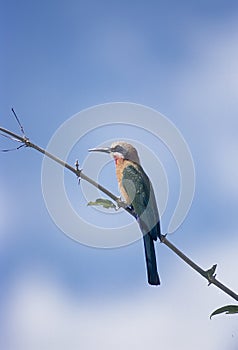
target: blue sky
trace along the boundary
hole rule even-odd
[[[171,237],[172,241],[205,269],[218,262],[218,278],[236,291],[238,286],[234,273],[237,263],[237,185],[238,167],[237,163],[238,61],[237,37],[238,33],[238,6],[236,1],[155,1],[141,2],[77,1],[19,2],[10,0],[1,2],[1,83],[0,125],[9,129],[19,131],[10,110],[13,106],[20,117],[28,137],[45,148],[53,134],[68,118],[84,109],[100,104],[117,101],[144,104],[166,115],[179,129],[188,143],[194,160],[196,175],[196,189],[193,204],[185,222]],[[0,235],[1,339],[3,349],[36,349],[40,339],[52,340],[56,349],[65,348],[62,343],[71,348],[93,349],[99,343],[103,349],[137,347],[137,349],[160,345],[164,350],[174,348],[175,344],[184,349],[208,348],[212,350],[233,349],[237,348],[238,336],[235,317],[222,317],[209,321],[208,316],[216,307],[234,302],[213,287],[206,288],[206,283],[166,248],[157,243],[158,264],[163,286],[153,289],[146,284],[142,245],[140,241],[123,248],[110,250],[90,248],[79,244],[70,239],[55,226],[45,206],[41,189],[41,155],[27,148],[19,151],[0,154],[1,169],[0,176]],[[81,162],[87,157],[87,149],[96,146],[94,136],[89,136],[73,152],[69,159],[73,162],[78,151]],[[80,189],[74,176],[66,175],[69,191],[76,206],[81,197]],[[168,176],[171,186],[177,191],[177,178],[171,166]],[[0,148],[13,147],[11,143],[1,137]],[[151,139],[145,135],[144,143],[149,146]],[[111,139],[112,135],[105,132],[105,140]]]

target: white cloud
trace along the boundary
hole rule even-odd
[[[208,315],[216,308],[229,303],[234,303],[215,287],[206,287],[200,277],[194,278],[188,283],[191,278],[191,269],[179,274],[176,268],[174,279],[169,286],[154,288],[146,287],[143,292],[135,291],[129,295],[119,297],[115,295],[110,300],[100,299],[100,297],[75,299],[64,291],[48,277],[39,274],[22,276],[16,285],[9,300],[8,315],[8,329],[7,334],[11,334],[9,347],[4,350],[36,350],[41,349],[48,350],[82,349],[86,350],[97,349],[129,349],[133,347],[139,350],[147,348],[160,348],[165,350],[178,349],[188,350],[192,349],[227,350],[235,348],[238,344],[237,316],[217,316],[211,322]],[[224,256],[224,270],[234,265],[237,258],[237,249],[231,249],[229,245],[216,248],[217,256]],[[209,255],[209,248],[200,253],[203,262]],[[233,270],[228,277],[234,280]]]

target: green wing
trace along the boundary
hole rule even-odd
[[[146,174],[140,165],[135,164],[127,166],[123,171],[122,184],[130,199],[133,207],[135,211],[139,218],[139,223],[144,235],[149,232],[155,241],[160,234],[159,216],[156,202],[154,193],[151,182]]]

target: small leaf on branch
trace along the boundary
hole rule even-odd
[[[220,308],[216,310],[210,315],[210,319],[215,315],[222,313],[231,314],[233,314],[238,313],[238,305],[227,305],[225,306]]]
[[[87,206],[101,206],[106,209],[113,209],[117,210],[118,209],[116,205],[111,201],[107,199],[101,198],[96,199],[93,203],[93,201],[88,202]]]

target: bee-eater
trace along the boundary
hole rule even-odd
[[[124,199],[127,206],[131,207],[134,212],[143,235],[146,263],[147,269],[148,283],[152,285],[159,285],[160,281],[157,270],[156,258],[154,245],[154,241],[161,237],[159,215],[155,197],[152,185],[148,177],[141,166],[137,150],[130,144],[123,141],[115,142],[109,148],[96,148],[88,150],[110,153],[115,160],[116,174],[121,194]]]

